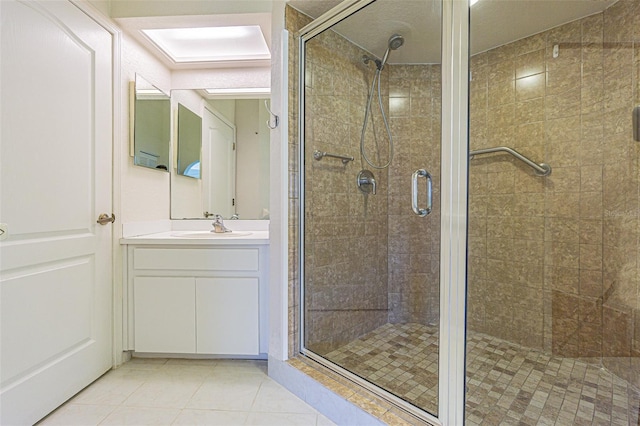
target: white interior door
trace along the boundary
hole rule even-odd
[[[0,68],[1,115],[0,222],[7,226],[0,245],[0,356],[0,424],[33,424],[111,367],[112,324],[112,283],[111,224],[100,225],[95,222],[100,213],[111,214],[112,110],[112,37],[107,31],[68,1],[25,1],[1,0],[0,5],[1,31]]]
[[[235,128],[205,108],[203,120],[203,157],[205,161],[202,168],[205,199],[205,211],[221,215],[226,219],[235,213],[235,176],[236,170],[235,165],[236,161],[235,140]]]

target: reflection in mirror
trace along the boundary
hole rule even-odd
[[[203,218],[207,215],[220,214],[226,219],[237,218],[245,220],[269,219],[269,144],[270,132],[267,126],[269,115],[264,105],[264,99],[208,99],[205,91],[183,90],[172,90],[171,95],[173,104],[184,102],[202,115],[202,140],[201,179],[199,185],[177,175],[172,176],[171,197],[171,219]]]
[[[178,174],[189,177],[199,179],[201,175],[201,156],[202,134],[202,118],[181,104],[178,104],[178,137],[177,139],[178,153],[177,159],[178,163]]]
[[[230,218],[237,214],[235,205],[236,191],[236,127],[218,111],[205,107],[203,125],[203,156],[204,160],[203,173],[203,210],[208,213],[221,215],[225,218]]]
[[[170,97],[136,73],[135,86],[135,100],[132,113],[134,117],[133,123],[134,157],[134,164],[145,167],[168,171],[170,147]]]

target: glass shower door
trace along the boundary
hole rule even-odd
[[[410,1],[378,0],[342,17],[337,24],[320,26],[302,36],[301,57],[303,89],[301,150],[302,248],[301,262],[303,294],[302,346],[304,354],[333,367],[412,410],[438,415],[439,395],[440,271],[441,58],[441,3],[437,1]]]

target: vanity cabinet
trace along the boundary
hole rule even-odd
[[[264,357],[267,351],[267,312],[266,283],[267,245],[245,246],[186,246],[136,245],[128,244],[126,250],[129,300],[127,324],[129,330],[126,345],[129,349],[139,353],[211,355],[225,356]]]

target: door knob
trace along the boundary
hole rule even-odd
[[[113,223],[115,220],[115,216],[112,212],[112,214],[110,217],[108,214],[104,213],[98,217],[97,223],[101,225],[105,225],[109,223]]]

